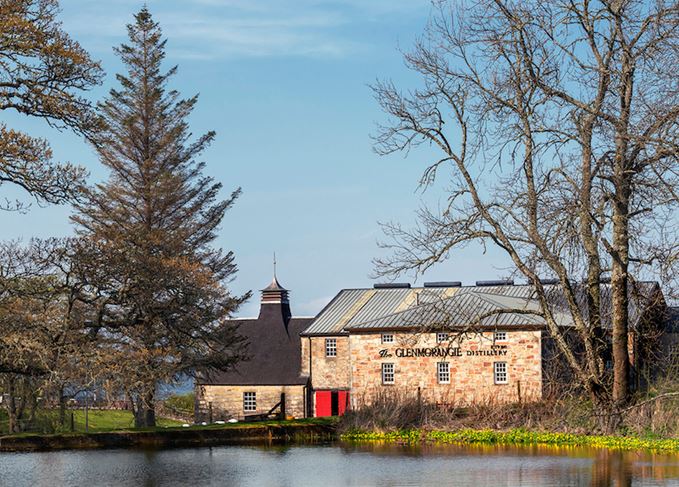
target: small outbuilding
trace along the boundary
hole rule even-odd
[[[308,377],[301,375],[301,354],[300,333],[309,326],[313,318],[292,316],[289,301],[289,293],[274,276],[272,282],[261,291],[261,303],[258,317],[233,320],[240,335],[246,338],[248,360],[239,362],[231,370],[200,375],[196,382],[196,421],[242,419],[270,414],[281,414],[298,418],[308,416],[305,399]]]

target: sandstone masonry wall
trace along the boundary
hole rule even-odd
[[[313,389],[317,390],[324,389],[348,389],[350,386],[351,362],[350,363],[349,337],[345,336],[337,336],[335,337],[311,337],[311,344],[312,365],[311,374],[311,382]],[[335,357],[326,357],[325,352],[325,338],[335,338],[337,343],[337,351]],[[305,338],[302,338],[304,347],[304,341],[309,341]],[[304,356],[304,348],[302,355]]]
[[[376,394],[389,393],[404,395],[416,395],[419,387],[423,400],[449,404],[468,404],[474,402],[511,402],[519,400],[536,400],[542,397],[541,332],[537,331],[507,331],[507,340],[493,343],[493,332],[487,332],[456,342],[436,343],[436,333],[394,333],[394,343],[381,344],[381,333],[355,334],[350,335],[352,403],[354,407],[371,402]],[[493,362],[507,362],[507,384],[495,384]],[[394,385],[383,385],[381,372],[382,363],[394,363]],[[450,370],[450,384],[438,383],[437,362],[448,362]],[[450,350],[445,357],[439,356],[440,352],[433,352],[433,356],[418,356],[420,349],[439,349]]]
[[[299,385],[287,386],[254,386],[208,385],[197,385],[196,390],[196,421],[207,421],[209,410],[209,404],[212,402],[213,420],[227,420],[233,418],[242,420],[245,415],[243,408],[243,392],[256,392],[256,411],[247,413],[248,415],[266,413],[279,402],[281,393],[286,393],[286,414],[298,418],[304,418],[304,386]]]

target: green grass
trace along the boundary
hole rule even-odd
[[[134,428],[134,418],[131,411],[121,410],[89,410],[88,415],[88,419],[89,431],[96,432],[108,431]],[[75,430],[80,432],[85,431],[85,414],[84,410],[73,410],[74,416]],[[176,426],[181,426],[183,422],[165,418],[157,418],[157,426],[160,428]],[[67,429],[70,429],[70,410],[67,414]]]
[[[157,418],[157,426],[153,428],[134,428],[134,419],[131,411],[117,410],[88,410],[88,433],[95,433],[107,432],[162,431],[184,429],[183,422],[165,418]],[[207,430],[231,428],[258,428],[266,426],[307,425],[320,425],[335,426],[338,418],[307,418],[294,420],[278,421],[269,421],[246,423],[245,422],[203,425],[191,425],[191,429]],[[65,427],[34,429],[11,436],[37,436],[56,434],[85,434],[85,410],[68,410],[66,416],[66,423]],[[38,420],[44,426],[50,422],[54,423],[57,416],[57,411],[41,411]],[[74,418],[75,431],[71,432],[70,425],[70,416],[72,411]],[[6,423],[2,423],[5,429],[2,433],[6,435]]]
[[[174,395],[169,397],[164,401],[164,405],[171,410],[177,411],[186,414],[193,415],[195,398],[195,393],[188,393],[181,395]]]
[[[574,446],[628,450],[648,450],[674,453],[679,451],[679,439],[642,438],[638,437],[582,435],[563,433],[555,433],[528,431],[521,429],[515,429],[507,431],[481,430],[466,429],[458,431],[440,431],[406,430],[390,432],[376,432],[354,431],[342,435],[342,440],[359,441],[388,441],[409,443],[426,442],[478,444],[544,445],[563,446]]]
[[[71,414],[73,414],[75,433],[85,433],[85,412],[82,408],[75,410],[67,410],[65,425],[60,425],[58,421],[58,410],[42,410],[37,413],[35,422],[24,434],[71,433]],[[121,410],[98,410],[90,409],[88,413],[88,432],[99,432],[134,429],[134,418],[131,411]],[[157,418],[158,428],[181,426],[183,422],[165,418]],[[0,434],[7,434],[8,422],[6,411],[0,409]]]
[[[203,426],[202,425],[192,426],[192,428],[207,429],[240,428],[244,428],[266,426],[306,425],[313,425],[336,426],[339,420],[337,417],[322,417],[318,418],[305,418],[281,421],[277,420],[250,422],[226,423],[222,425],[218,424],[211,424]]]

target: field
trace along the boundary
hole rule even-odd
[[[58,412],[54,410],[42,410],[37,414],[35,424],[31,427],[25,432],[38,433],[71,432],[71,413],[73,417],[73,432],[86,432],[85,410],[81,409],[66,411],[66,423],[63,427],[58,424]],[[90,409],[87,414],[88,432],[101,432],[134,428],[134,419],[131,411],[123,410],[104,410]],[[6,411],[0,409],[0,434],[7,434],[8,428],[8,421]],[[165,418],[157,418],[158,427],[163,427],[181,426],[182,422]]]

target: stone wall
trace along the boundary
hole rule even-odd
[[[309,337],[300,337],[301,343],[301,360],[300,375],[304,377],[309,377],[310,373],[310,341]]]
[[[256,392],[256,411],[247,414],[259,414],[266,413],[280,401],[281,393],[286,393],[286,415],[303,419],[305,411],[304,386],[299,385],[287,386],[242,386],[220,385],[197,385],[196,390],[196,422],[208,421],[210,403],[212,403],[212,417],[214,421],[220,420],[237,419],[242,420],[245,414],[243,410],[243,392]]]
[[[468,404],[472,402],[511,402],[519,400],[536,400],[542,397],[541,337],[540,331],[507,331],[507,341],[493,343],[493,332],[470,336],[458,342],[436,343],[436,333],[394,333],[394,343],[381,344],[381,334],[354,334],[350,335],[352,403],[354,407],[370,402],[376,394],[416,395],[419,389],[424,400],[448,404]],[[507,362],[507,384],[494,384],[494,362]],[[383,385],[381,375],[382,363],[394,363],[395,380],[393,385]],[[450,370],[450,384],[438,383],[437,362],[448,362]]]
[[[349,337],[345,336],[337,336],[335,337],[311,337],[311,344],[312,363],[311,368],[311,380],[312,388],[316,390],[323,389],[348,389],[350,385],[351,361],[350,363]],[[326,357],[325,352],[325,338],[335,338],[337,342],[337,352],[335,357]],[[308,338],[302,338],[303,344],[303,351],[302,356],[304,361],[304,347],[309,345],[304,343]]]

